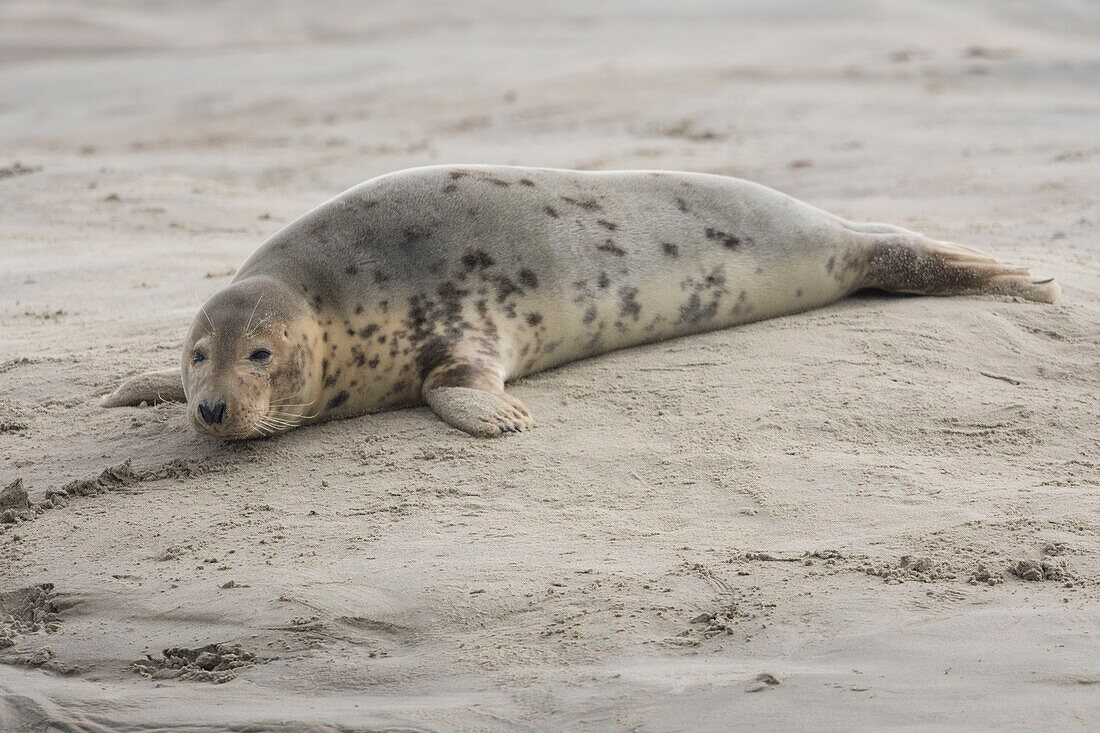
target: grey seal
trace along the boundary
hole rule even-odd
[[[816,308],[866,288],[925,295],[1000,294],[1051,303],[1059,297],[1058,285],[962,245],[937,240],[888,224],[850,222],[760,184],[718,175],[656,171],[588,172],[533,168],[464,165],[414,168],[368,180],[314,209],[269,238],[242,265],[231,282],[201,307],[186,338],[180,369],[141,375],[125,383],[102,402],[113,407],[167,399],[186,400],[195,429],[227,440],[268,436],[300,425],[424,402],[448,424],[479,437],[524,430],[535,424],[527,407],[504,389],[510,379],[614,350]]]

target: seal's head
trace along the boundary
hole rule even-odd
[[[230,284],[204,304],[194,320],[185,344],[182,362],[183,383],[193,426],[197,431],[225,439],[255,438],[282,432],[313,416],[312,401],[317,399],[313,353],[316,324],[305,301],[272,278],[254,277]]]

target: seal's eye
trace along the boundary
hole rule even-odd
[[[197,364],[205,360],[206,358],[205,354],[199,349],[195,349],[192,356],[192,363]]]
[[[256,349],[249,357],[250,360],[257,363],[265,363],[271,358],[271,352],[266,349]]]

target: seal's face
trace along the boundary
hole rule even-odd
[[[271,293],[254,285],[233,285],[214,296],[198,314],[185,344],[182,369],[191,422],[196,430],[222,439],[241,439],[267,436],[290,429],[311,415],[308,391],[310,346],[304,335],[305,324],[294,319]]]

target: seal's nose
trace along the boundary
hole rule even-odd
[[[205,403],[200,403],[198,409],[200,415],[205,423],[210,424],[221,424],[226,406],[224,401],[221,401],[209,406]]]

